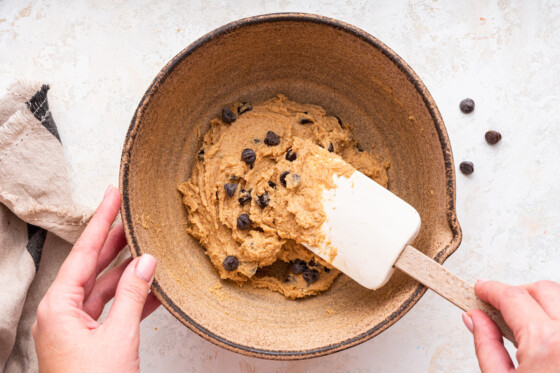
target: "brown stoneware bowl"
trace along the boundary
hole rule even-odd
[[[455,176],[451,148],[441,116],[429,92],[411,68],[388,47],[366,32],[339,21],[315,15],[290,13],[257,16],[230,23],[204,36],[183,50],[162,69],[144,95],[133,118],[124,144],[120,174],[120,185],[123,197],[122,213],[126,234],[133,256],[150,253],[159,261],[152,290],[171,313],[193,331],[217,345],[247,355],[272,359],[298,359],[320,356],[351,347],[374,337],[396,322],[416,304],[427,289],[397,270],[386,286],[376,291],[365,289],[345,276],[339,276],[330,290],[318,296],[295,301],[264,289],[255,289],[221,280],[198,242],[186,233],[187,214],[176,186],[189,177],[196,158],[198,136],[208,129],[210,120],[220,114],[222,107],[238,100],[258,102],[280,93],[297,102],[317,104],[355,126],[355,135],[364,146],[374,145],[377,152],[390,160],[389,189],[414,206],[422,216],[423,226],[414,246],[441,264],[459,246],[462,234],[455,213]]]

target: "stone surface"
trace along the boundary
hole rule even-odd
[[[3,0],[0,4],[0,92],[17,78],[51,83],[50,106],[59,127],[76,200],[92,207],[97,205],[108,183],[116,184],[123,140],[134,110],[153,77],[170,58],[203,34],[228,22],[251,15],[283,11],[300,11],[326,15],[358,26],[385,42],[411,65],[432,92],[446,123],[457,167],[463,159],[476,163],[476,172],[468,178],[457,174],[457,208],[465,239],[459,249],[444,265],[472,283],[478,278],[497,279],[515,284],[543,279],[559,281],[560,191],[558,160],[560,156],[560,79],[554,63],[560,60],[560,4],[552,0],[537,2],[475,0],[470,3],[435,1],[328,1],[305,2],[284,0],[231,2],[219,1],[120,1],[74,2]],[[373,340],[340,353],[308,361],[278,362],[248,358],[219,348],[190,332],[162,308],[142,324],[141,365],[144,371],[191,372],[354,372],[387,371],[471,372],[478,369],[471,336],[461,322],[460,311],[429,291],[402,320]],[[496,146],[488,146],[483,137],[488,129],[500,130],[504,138]],[[476,110],[467,116],[459,112],[459,102],[467,96],[476,100]]]

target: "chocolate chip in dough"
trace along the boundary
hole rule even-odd
[[[307,118],[302,118],[304,119],[301,119],[299,123],[302,125],[308,124],[312,124],[315,123],[311,120]]]
[[[243,188],[240,193],[241,195],[238,200],[241,205],[243,205],[247,202],[251,200],[251,191],[245,191]]]
[[[280,142],[280,138],[276,133],[272,131],[268,131],[264,140],[264,143],[267,145],[271,146],[275,146],[279,144]]]
[[[297,158],[297,153],[292,151],[291,147],[287,152],[286,155],[285,159],[291,162],[295,161]]]
[[[292,265],[291,269],[294,274],[300,274],[304,272],[304,271],[308,269],[307,265],[304,261],[300,259],[296,259],[292,264]]]
[[[290,171],[286,171],[282,172],[279,178],[281,184],[285,187],[286,187],[286,177],[288,176],[289,172]]]
[[[240,106],[238,107],[237,111],[239,115],[241,115],[247,112],[252,110],[252,106],[250,103],[246,102],[245,102]]]
[[[205,149],[201,149],[198,153],[197,156],[198,160],[202,162],[203,160],[204,162],[204,159]]]
[[[356,144],[356,148],[359,152],[363,152],[364,150],[363,146],[359,143]]]
[[[485,135],[485,138],[488,144],[493,145],[497,143],[501,140],[502,136],[498,131],[490,130],[491,131],[487,131]]]
[[[304,280],[309,284],[311,284],[317,281],[319,277],[319,273],[317,270],[313,269],[307,269],[303,271],[302,275]]]
[[[253,230],[264,233],[264,229],[262,227],[258,227]]]
[[[231,110],[227,108],[223,108],[222,111],[222,120],[226,123],[230,124],[236,120],[236,115]]]
[[[329,273],[330,272],[330,268],[326,267],[323,268],[326,273]]]
[[[224,188],[227,195],[227,196],[232,197],[234,194],[236,190],[237,186],[237,184],[233,184],[227,183],[225,185],[224,183]]]
[[[255,162],[256,158],[256,156],[255,152],[251,149],[247,148],[242,151],[241,159],[246,163],[250,165],[251,165]]]
[[[265,193],[257,197],[257,204],[263,209],[268,206],[270,199],[270,198],[267,192],[265,192]]]
[[[461,162],[460,167],[459,166],[461,172],[466,175],[469,175],[473,173],[474,171],[474,167],[473,163],[468,161],[463,161],[465,162]]]
[[[257,143],[261,143],[261,140],[257,138],[255,138],[254,137],[253,142],[259,144]]]
[[[312,260],[308,263],[310,264],[308,265],[313,267],[317,265],[315,261],[313,260]]]
[[[341,120],[338,116],[335,116],[336,120],[337,118],[338,123],[343,130],[345,128]]]
[[[334,152],[334,147],[331,141],[328,148],[329,153],[330,152]]]
[[[276,189],[276,184],[274,182],[270,181],[268,181],[268,184],[271,188]]]
[[[251,221],[248,214],[240,214],[237,220],[237,227],[241,230],[245,230],[249,228],[251,224]]]
[[[239,265],[239,261],[237,257],[230,255],[225,258],[223,262],[223,266],[226,271],[233,271],[237,269]]]
[[[475,108],[475,104],[474,100],[470,98],[467,98],[461,101],[459,106],[461,111],[466,114],[472,113],[473,112]]]

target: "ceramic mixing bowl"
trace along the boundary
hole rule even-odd
[[[290,13],[257,16],[230,23],[204,36],[183,50],[162,69],[144,95],[133,118],[125,141],[121,164],[120,183],[123,198],[122,213],[126,234],[133,256],[149,253],[159,260],[152,290],[171,313],[190,329],[213,343],[242,354],[273,359],[296,359],[320,356],[350,347],[374,337],[395,323],[416,304],[427,289],[397,270],[386,286],[376,291],[365,289],[347,277],[341,275],[329,290],[318,296],[295,301],[265,289],[256,289],[221,280],[200,245],[185,231],[188,217],[177,186],[188,178],[197,157],[198,134],[206,131],[212,118],[219,116],[222,108],[235,101],[260,102],[281,92],[296,102],[317,104],[355,126],[354,132],[359,141],[390,160],[389,189],[417,208],[423,221],[422,229],[414,245],[428,256],[441,263],[460,246],[461,234],[455,211],[455,176],[451,148],[441,116],[429,92],[411,68],[383,43],[360,29],[336,20],[315,15]]]

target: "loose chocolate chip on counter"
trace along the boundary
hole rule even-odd
[[[328,150],[330,152],[334,152],[334,147],[332,143],[332,141],[329,145]]]
[[[254,163],[256,159],[256,155],[254,151],[251,149],[247,148],[242,151],[241,159],[246,163],[250,165]]]
[[[198,153],[197,157],[200,162],[204,161],[204,159],[205,149],[201,149]]]
[[[222,111],[222,120],[226,123],[230,124],[236,120],[236,115],[231,110],[227,108],[223,108]]]
[[[236,190],[237,186],[237,184],[233,184],[228,183],[224,184],[225,193],[230,197],[232,197],[234,194]]]
[[[274,182],[270,181],[268,181],[268,184],[271,188],[276,189],[276,184]]]
[[[248,214],[240,214],[237,220],[237,226],[240,230],[244,230],[248,229],[251,225],[251,221]]]
[[[304,261],[300,259],[296,259],[292,264],[292,265],[291,269],[294,274],[300,274],[304,272],[304,271],[308,269],[307,265]]]
[[[228,256],[224,259],[223,264],[224,269],[228,271],[233,271],[237,269],[239,265],[239,261],[237,257],[233,256],[229,255],[231,256]]]
[[[338,116],[335,116],[336,120],[337,118],[338,123],[343,130],[344,128],[344,126],[341,120]]]
[[[286,187],[286,177],[288,176],[289,172],[290,171],[286,171],[282,172],[279,178],[281,184],[285,187]]]
[[[312,124],[315,123],[311,120],[306,118],[302,118],[304,119],[301,119],[299,123],[302,125],[308,124]]]
[[[309,284],[313,283],[317,281],[319,277],[319,273],[317,270],[313,269],[307,269],[303,271],[302,275],[304,280]]]
[[[257,203],[263,210],[269,204],[270,198],[267,192],[265,192],[265,193],[257,197]]]
[[[277,134],[272,131],[268,131],[264,140],[264,143],[267,145],[271,146],[275,146],[279,144],[280,142],[280,138]]]
[[[327,267],[325,267],[323,268],[326,273],[329,273],[330,271],[331,270]]]
[[[469,175],[473,173],[474,171],[474,167],[473,163],[468,161],[463,161],[465,162],[461,162],[460,167],[459,166],[461,172],[466,175]]]
[[[502,136],[498,131],[490,130],[491,131],[487,131],[485,135],[485,138],[488,143],[489,144],[493,145],[497,143],[501,140]]]
[[[252,106],[250,103],[246,102],[245,102],[240,106],[238,107],[237,111],[239,115],[241,115],[247,112],[252,110]]]
[[[287,152],[286,155],[285,159],[291,162],[295,161],[297,158],[297,153],[292,151],[291,147]]]
[[[474,111],[475,107],[475,103],[473,99],[469,98],[467,98],[461,101],[459,106],[461,111],[466,114],[468,114]]]
[[[240,192],[241,196],[238,200],[241,205],[243,205],[247,202],[251,200],[251,190],[247,191],[246,192],[243,188]]]

